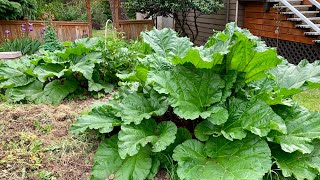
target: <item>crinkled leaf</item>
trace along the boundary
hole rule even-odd
[[[138,153],[140,149],[150,143],[152,144],[152,152],[159,152],[163,150],[172,143],[174,142],[176,136],[177,130],[176,125],[172,122],[167,122],[163,121],[157,125],[154,119],[143,120],[139,125],[122,125],[119,134],[119,153],[122,158],[125,158],[127,155],[132,156]]]
[[[58,104],[63,100],[63,99],[76,90],[78,86],[78,82],[74,80],[54,80],[46,85],[44,88],[43,92],[33,95],[32,98],[35,103]]]
[[[148,119],[152,117],[150,116],[161,116],[166,112],[168,107],[168,103],[166,98],[157,94],[156,92],[152,93],[150,93],[150,97],[145,97],[145,94],[138,93],[134,92],[134,93],[129,94],[118,104],[119,112],[117,115],[123,120],[124,124],[129,124],[133,122],[136,124],[140,124],[140,122],[144,119]]]
[[[299,151],[303,153],[310,153],[314,150],[314,146],[312,144],[312,139],[319,139],[320,135],[320,112],[311,112],[307,110],[295,106],[291,107],[287,107],[281,106],[283,107],[276,106],[274,109],[284,120],[287,127],[287,134],[275,133],[269,135],[273,140],[275,142],[280,144],[282,149],[287,152],[291,153],[295,151]]]
[[[275,67],[282,61],[277,56],[276,49],[266,48],[264,44],[260,46],[259,42],[253,40],[249,38],[245,34],[238,32],[233,33],[236,37],[236,43],[232,45],[226,59],[227,70],[235,70],[239,72],[245,72],[245,79],[247,83],[253,80],[259,79],[265,76],[265,71]]]
[[[213,124],[209,121],[206,120],[201,122],[195,127],[194,133],[197,139],[199,139],[201,141],[206,141],[208,140],[210,136],[214,136],[222,134],[221,133],[221,127],[217,126]]]
[[[59,78],[63,76],[65,71],[66,71],[65,67],[63,65],[55,64],[43,64],[36,66],[36,67],[33,72],[33,73],[37,75],[39,80],[42,82],[48,81],[47,80],[47,78],[50,77],[57,77]]]
[[[24,75],[20,76],[13,77],[5,81],[0,83],[0,89],[3,88],[10,88],[24,86],[34,81],[35,79],[35,78]]]
[[[318,141],[314,143],[315,148],[314,149],[310,154],[303,154],[299,152],[288,153],[281,150],[281,148],[272,148],[272,154],[276,161],[276,163],[281,170],[284,177],[291,177],[292,175],[298,180],[302,180],[306,179],[310,180],[315,179],[318,174],[319,176],[320,170],[320,145],[319,141]]]
[[[109,105],[102,105],[92,109],[92,111],[87,115],[80,116],[75,124],[72,125],[71,130],[74,134],[79,134],[84,132],[88,129],[92,129],[99,130],[100,133],[108,133],[112,131],[115,126],[120,126],[121,124],[121,119],[117,117],[116,117],[114,113]]]
[[[252,99],[251,101],[246,101],[241,99],[231,98],[229,105],[229,118],[222,128],[222,133],[226,138],[231,140],[234,139],[241,139],[247,136],[246,130],[250,131],[255,134],[261,137],[267,136],[270,131],[274,130],[278,131],[282,133],[286,133],[287,131],[286,126],[284,120],[273,111],[272,108],[263,101],[259,100]]]
[[[32,97],[36,94],[38,94],[42,92],[43,90],[43,83],[37,80],[35,80],[35,81],[27,85],[19,87],[7,89],[5,94],[7,99],[9,99],[14,102],[17,102],[23,100],[33,101],[33,99]]]
[[[94,157],[94,165],[91,174],[91,180],[104,180],[113,177],[112,179],[117,180],[139,180],[146,179],[149,173],[152,166],[152,160],[150,157],[151,150],[147,147],[142,149],[139,153],[133,156],[123,159],[119,156],[117,142],[117,136],[113,136],[107,140],[103,140],[100,144],[98,149]]]
[[[165,28],[161,30],[154,29],[151,31],[147,32],[143,32],[142,35],[144,42],[150,45],[151,47],[155,52],[157,54],[160,56],[164,57],[176,55],[181,57],[185,56],[185,55],[189,49],[191,49],[192,44],[189,39],[190,38],[182,37],[178,37],[176,32],[174,30],[167,28]]]
[[[153,84],[153,88],[161,94],[168,94],[169,96],[170,105],[174,108],[174,113],[182,118],[189,119],[195,119],[202,115],[209,117],[208,116],[207,108],[211,105],[220,101],[222,94],[222,88],[224,88],[225,83],[213,70],[201,69],[196,69],[193,67],[176,66],[173,70],[169,71],[160,71],[150,72],[149,75],[148,82]]]
[[[88,80],[91,80],[92,78],[93,70],[94,72],[95,63],[97,63],[101,61],[102,53],[100,52],[94,52],[86,55],[82,58],[75,64],[70,66],[70,69],[74,72],[78,72],[82,73],[84,77]]]
[[[1,65],[0,63],[0,80],[3,80],[8,79],[12,77],[16,77],[24,75],[22,74],[24,73],[16,69],[9,67],[5,65]]]
[[[105,93],[111,93],[113,91],[114,87],[112,84],[105,82],[104,81],[101,85],[101,83],[97,83],[92,80],[89,80],[88,83],[88,90],[91,91],[100,92],[98,91],[104,90]]]
[[[320,83],[320,61],[315,61],[314,63],[310,63],[306,60],[302,60],[298,65],[291,64],[286,61],[285,60],[282,64],[271,70],[271,74],[273,75],[275,80],[280,88],[292,89],[293,88],[297,89],[301,87],[308,81],[315,83]]]
[[[192,180],[196,179],[207,180],[212,180],[212,178],[224,180],[235,179],[251,180],[261,179],[264,175],[271,167],[271,153],[267,143],[263,140],[253,135],[251,135],[242,140],[230,141],[221,136],[217,138],[211,138],[205,145],[197,140],[189,140],[176,147],[173,156],[174,160],[178,161],[178,165],[177,174],[181,180],[188,179]]]

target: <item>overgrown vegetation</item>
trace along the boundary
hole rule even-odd
[[[301,107],[292,100],[292,96],[309,88],[318,87],[320,66],[318,61],[312,64],[304,60],[297,66],[288,63],[276,54],[276,50],[268,47],[258,38],[232,24],[228,24],[225,31],[213,35],[203,47],[196,47],[186,38],[180,38],[172,29],[154,30],[142,34],[145,45],[152,48],[138,63],[133,72],[117,74],[123,81],[117,94],[108,102],[95,108],[86,115],[81,116],[71,129],[76,135],[90,129],[99,131],[103,139],[94,157],[94,166],[91,173],[91,179],[131,179],[135,180],[152,179],[160,169],[165,169],[182,179],[248,179],[283,179],[287,177],[299,179],[315,179],[319,173],[319,161],[320,114]]]
[[[27,37],[22,37],[24,38],[19,38],[12,40],[13,41],[7,40],[5,41],[0,44],[0,52],[19,51],[21,51],[23,55],[29,55],[33,54],[38,51],[39,48],[41,44],[38,40]]]
[[[37,8],[37,5],[36,0],[0,0],[0,19],[3,20],[11,20],[28,19],[32,20],[35,19],[36,12]]]
[[[115,74],[128,71],[133,67],[138,56],[137,52],[129,49],[139,45],[137,44],[130,45],[120,39],[114,38],[109,38],[105,40],[102,38],[92,38],[90,39],[77,39],[74,43],[68,42],[64,43],[65,49],[61,51],[50,52],[46,51],[42,51],[43,55],[38,55],[28,56],[18,60],[12,61],[4,61],[0,63],[0,92],[4,100],[15,102],[28,102],[58,104],[66,97],[73,97],[87,95],[93,95],[99,97],[104,95],[104,93],[109,93],[113,91],[114,85],[117,85],[118,79]]]

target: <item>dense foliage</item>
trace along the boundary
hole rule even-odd
[[[225,30],[212,36],[204,47],[196,47],[186,38],[178,37],[175,31],[167,29],[150,31],[142,34],[144,42],[152,48],[152,52],[140,60],[132,73],[117,74],[123,81],[118,93],[107,103],[95,107],[86,115],[81,116],[72,127],[74,134],[82,133],[89,129],[96,130],[105,135],[95,155],[91,179],[130,179],[135,180],[152,179],[160,169],[167,169],[173,177],[177,175],[180,179],[200,180],[223,179],[252,179],[294,177],[299,180],[316,178],[320,170],[319,154],[320,120],[320,113],[309,111],[291,101],[291,96],[305,89],[318,86],[320,82],[320,61],[310,64],[304,60],[297,66],[290,64],[277,55],[275,49],[269,48],[258,38],[232,24],[228,24]]]
[[[4,61],[0,63],[0,94],[3,94],[3,98],[9,101],[16,102],[27,102],[58,104],[67,96],[88,95],[99,95],[98,92],[110,93],[118,82],[118,78],[115,75],[116,73],[129,70],[134,65],[137,55],[129,48],[135,48],[119,39],[108,39],[105,41],[101,38],[93,38],[89,39],[78,39],[74,43],[68,42],[64,44],[67,48],[63,50],[54,52],[42,51],[42,55],[27,56],[19,60],[11,61]]]
[[[17,51],[21,51],[23,55],[30,55],[35,53],[39,48],[41,44],[38,40],[27,37],[22,37],[24,38],[19,38],[12,40],[13,41],[7,40],[5,41],[0,44],[0,52]]]
[[[35,19],[36,12],[37,8],[37,4],[36,0],[0,0],[0,20],[14,20],[27,18],[28,19]]]
[[[146,18],[160,16],[166,16],[164,17],[170,16],[174,19],[181,32],[184,36],[187,35],[186,31],[191,32],[191,40],[194,42],[197,38],[199,32],[197,22],[198,17],[202,14],[208,14],[216,12],[224,7],[223,1],[219,0],[200,0],[202,1],[196,0],[197,1],[191,0],[182,0],[178,1],[164,0],[126,0],[125,3],[126,7],[129,12],[140,12],[146,14]],[[193,18],[195,29],[191,29],[190,22],[187,21],[187,16],[191,16]]]

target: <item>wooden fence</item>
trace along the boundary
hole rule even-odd
[[[6,40],[6,35],[5,31],[10,31],[10,34],[8,35],[8,39],[13,39],[27,35],[32,38],[40,39],[40,41],[43,37],[43,34],[41,34],[41,29],[45,27],[43,21],[8,21],[0,20],[0,42],[2,42],[5,38]],[[57,33],[59,41],[72,41],[76,39],[81,38],[88,35],[89,30],[89,26],[87,22],[77,22],[57,21],[53,21],[53,24]],[[28,28],[28,23],[31,23],[33,27],[33,31],[29,31]],[[25,25],[26,32],[24,34],[21,27],[22,24],[26,24]]]
[[[126,37],[129,39],[138,39],[140,35],[140,33],[146,30],[150,30],[154,27],[154,23],[153,20],[120,20],[119,23],[120,28],[119,29],[120,32],[124,32]]]

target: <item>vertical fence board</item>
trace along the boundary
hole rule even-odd
[[[140,33],[146,30],[150,30],[154,27],[154,23],[153,20],[123,20],[119,21],[119,27],[120,25],[119,31],[124,32],[127,38],[130,39],[138,39],[140,35]]]
[[[43,37],[40,32],[43,27],[45,27],[43,21],[8,21],[0,20],[0,42],[5,40],[6,37],[5,32],[7,30],[11,31],[8,37],[9,39],[13,39],[21,37],[27,35],[32,38],[39,39],[41,40]],[[57,33],[58,39],[61,41],[73,41],[76,39],[81,38],[89,34],[89,26],[87,22],[77,22],[57,21],[53,21],[53,24]],[[34,24],[33,25],[33,29],[35,29],[31,32],[28,32],[28,23]],[[21,27],[22,24],[26,24],[26,28],[27,32],[23,34]]]

